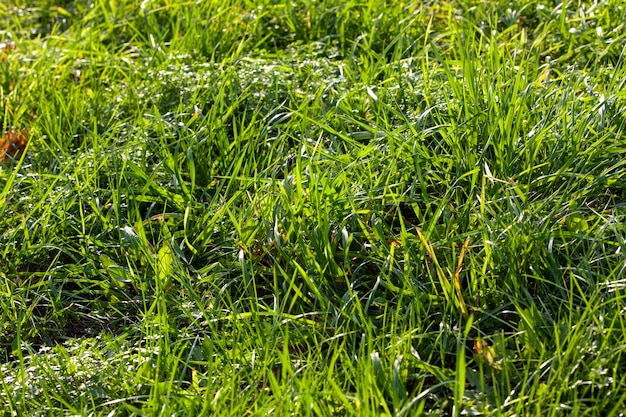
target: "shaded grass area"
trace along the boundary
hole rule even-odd
[[[11,2],[1,6],[2,133],[28,128],[28,148],[0,170],[0,317],[1,399],[7,413],[38,415],[333,415],[619,415],[626,402],[624,296],[626,190],[624,186],[625,39],[622,2],[391,2],[145,2],[119,1]]]

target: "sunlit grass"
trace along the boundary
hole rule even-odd
[[[626,403],[624,293],[626,262],[625,122],[624,9],[620,2],[387,2],[241,2],[25,1],[0,4],[2,134],[28,128],[29,145],[0,168],[0,399],[7,414],[20,415],[567,415],[620,415]]]

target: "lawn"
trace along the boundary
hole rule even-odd
[[[468,1],[282,0],[10,0],[0,3],[0,404],[6,416],[200,416],[414,416],[418,415],[555,416],[623,416],[626,403],[626,8],[621,0],[575,1],[531,0]]]

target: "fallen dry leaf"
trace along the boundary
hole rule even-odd
[[[474,340],[474,344],[473,351],[477,356],[495,369],[499,369],[501,367],[497,362],[497,354],[495,348],[489,344],[486,340],[481,337],[479,337]]]
[[[6,58],[9,54],[11,51],[16,49],[16,45],[13,43],[0,43],[0,62],[5,62]]]
[[[0,158],[4,164],[8,164],[12,160],[17,159],[24,150],[28,141],[28,129],[23,129],[19,131],[9,130],[0,140]]]

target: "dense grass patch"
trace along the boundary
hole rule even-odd
[[[626,269],[625,10],[620,1],[375,2],[339,1],[12,1],[0,4],[1,131],[7,151],[0,173],[0,400],[8,415],[603,415],[618,416],[626,406]],[[19,152],[6,139],[19,133],[29,137],[27,148]]]

